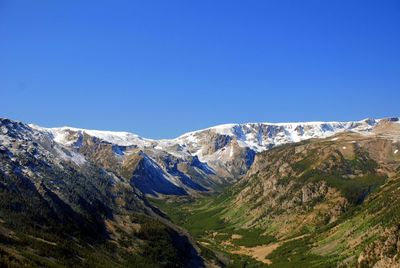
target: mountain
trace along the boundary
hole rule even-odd
[[[107,153],[107,147],[96,144],[87,149],[87,155],[94,154],[90,160],[75,150],[71,150],[60,144],[44,132],[36,130],[22,123],[0,118],[0,267],[128,267],[200,267],[204,266],[195,244],[183,230],[167,221],[164,216],[145,199],[144,195],[125,178],[107,170],[107,165],[112,166],[113,159],[96,158],[97,154]]]
[[[356,122],[322,122],[277,124],[269,123],[234,124],[218,126],[185,134],[175,139],[167,140],[154,140],[143,138],[131,133],[89,130],[68,127],[58,128],[44,128],[33,125],[28,126],[34,131],[46,136],[78,158],[88,160],[95,163],[113,173],[119,174],[129,180],[139,189],[146,194],[155,196],[162,195],[195,195],[202,192],[211,192],[216,188],[234,181],[246,174],[252,164],[257,153],[285,144],[315,138],[325,138],[341,132],[354,132],[364,134],[370,133],[380,120],[367,119]],[[78,161],[75,157],[72,161]]]
[[[217,251],[249,256],[271,267],[400,267],[400,243],[400,213],[398,203],[400,195],[400,123],[397,118],[380,120],[367,132],[340,132],[328,138],[307,140],[295,143],[288,143],[257,154],[253,163],[246,175],[219,195],[204,199],[191,203],[174,200],[164,203],[154,202],[177,223],[188,229],[197,240]],[[261,264],[251,263],[251,267]]]

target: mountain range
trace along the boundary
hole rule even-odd
[[[47,128],[2,118],[0,124],[0,264],[12,267],[28,266],[49,267],[79,266],[86,267],[134,267],[219,267],[241,265],[270,265],[278,267],[294,264],[307,267],[354,266],[364,267],[398,265],[397,253],[400,249],[398,211],[388,209],[386,205],[397,200],[400,159],[400,118],[372,119],[350,122],[259,123],[222,125],[184,134],[174,139],[155,140],[144,138],[132,133],[90,130],[69,127]],[[255,254],[260,251],[271,250],[266,254]]]
[[[73,162],[78,165],[83,165],[87,158],[100,162],[104,167],[111,168],[110,164],[121,169],[133,169],[144,172],[136,176],[132,183],[143,192],[151,195],[164,194],[188,194],[201,191],[211,191],[215,186],[234,181],[244,175],[253,163],[256,153],[264,151],[280,145],[315,138],[325,138],[341,132],[350,131],[363,134],[368,134],[378,125],[380,120],[367,119],[362,121],[352,122],[322,122],[278,124],[266,123],[234,124],[222,125],[185,134],[175,139],[165,140],[154,140],[143,138],[131,133],[89,130],[68,127],[56,128],[44,128],[33,125],[28,126],[32,131],[33,135],[45,137],[55,143],[68,153],[67,154],[60,152],[59,156]],[[128,174],[128,179],[133,174]]]

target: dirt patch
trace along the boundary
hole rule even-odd
[[[284,243],[287,242],[300,239],[306,236],[307,235],[303,235],[297,237],[285,240],[284,240],[266,245],[258,246],[249,248],[247,247],[241,246],[239,250],[234,250],[230,252],[234,254],[246,255],[251,257],[261,262],[269,265],[272,264],[272,260],[267,259],[267,256],[270,255],[270,254]]]
[[[268,265],[272,263],[271,260],[267,259],[266,257],[279,247],[282,243],[275,243],[263,246],[259,246],[251,248],[248,248],[241,246],[239,250],[231,251],[231,253],[235,254],[246,255],[251,257],[255,259]]]

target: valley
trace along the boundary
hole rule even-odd
[[[399,264],[400,236],[400,212],[398,207],[400,192],[400,126],[398,117],[378,120],[370,119],[355,122],[259,124],[224,125],[185,134],[173,140],[150,140],[125,132],[98,131],[70,128],[44,128],[7,119],[0,120],[0,263],[7,267],[283,267],[395,267]]]
[[[265,265],[273,267],[369,267],[380,262],[383,267],[396,265],[399,239],[398,226],[399,222],[398,199],[400,195],[400,176],[399,159],[396,154],[398,143],[375,137],[371,138],[346,133],[340,134],[334,138],[302,142],[278,147],[257,155],[255,162],[244,178],[218,195],[199,199],[177,198],[151,199],[152,203],[166,213],[172,221],[186,228],[199,243],[217,252],[224,253],[231,258],[227,265],[235,267],[256,267]],[[382,249],[382,255],[376,256],[370,248],[376,243],[386,243],[392,252],[391,254]],[[383,241],[392,238],[392,244]],[[248,255],[252,260],[243,257]]]

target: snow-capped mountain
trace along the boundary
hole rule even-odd
[[[256,152],[261,152],[276,146],[305,140],[313,138],[326,138],[341,132],[351,131],[363,134],[367,134],[377,125],[380,120],[368,119],[352,122],[315,122],[293,123],[259,123],[237,124],[229,124],[217,126],[206,129],[188,133],[183,135],[172,141],[167,141],[167,143],[178,144],[189,148],[190,152],[206,162],[210,157],[209,150],[206,150],[205,146],[210,144],[209,136],[214,135],[228,137],[224,141],[220,140],[223,143],[232,144],[231,140],[235,140],[238,146],[244,148],[248,148]],[[221,147],[228,149],[229,153],[223,155],[233,157],[232,148]],[[223,153],[220,151],[218,157]]]
[[[256,153],[264,151],[280,145],[316,138],[326,138],[342,132],[354,132],[363,135],[370,135],[381,120],[367,119],[361,121],[349,122],[317,122],[295,123],[262,123],[232,124],[222,125],[188,133],[174,139],[164,140],[157,140],[147,139],[128,132],[118,132],[81,129],[69,127],[55,128],[44,128],[36,125],[16,124],[25,131],[14,130],[18,133],[29,133],[12,139],[16,142],[20,139],[46,139],[53,142],[48,146],[49,150],[55,159],[59,158],[81,167],[85,166],[86,162],[93,163],[110,173],[118,180],[126,180],[146,194],[185,194],[211,190],[217,185],[233,181],[244,175],[253,163]],[[9,128],[5,124],[12,121],[6,119],[1,121],[1,132],[0,139],[2,146],[8,146],[4,139],[9,133]],[[392,118],[390,122],[398,122],[399,118]]]

